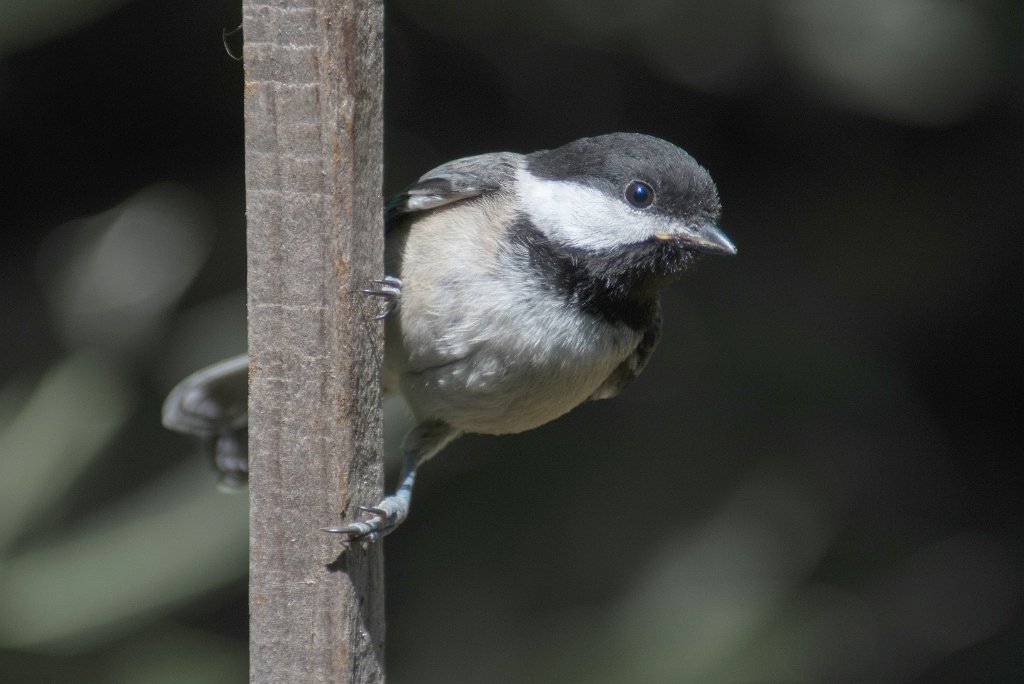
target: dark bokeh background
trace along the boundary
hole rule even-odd
[[[503,438],[466,437],[423,470],[411,519],[387,541],[389,679],[396,682],[1021,681],[1024,677],[1024,479],[1020,474],[1024,184],[1021,5],[1013,1],[893,0],[684,1],[395,2],[387,7],[386,190],[394,191],[437,163],[462,155],[503,149],[528,151],[611,130],[636,130],[666,137],[690,151],[717,179],[738,258],[707,260],[665,296],[665,338],[644,376],[615,401],[595,403],[535,432]],[[158,425],[161,397],[185,372],[244,348],[244,222],[241,66],[223,51],[221,33],[241,20],[236,3],[21,0],[0,4],[0,212],[6,245],[0,261],[0,681],[237,682],[246,677],[246,497],[222,495],[192,445]]]

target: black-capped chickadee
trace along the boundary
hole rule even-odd
[[[373,541],[392,531],[407,517],[417,467],[463,432],[502,434],[525,431],[554,420],[586,400],[614,397],[642,371],[661,334],[660,291],[700,253],[735,254],[736,248],[717,226],[721,208],[716,188],[708,172],[683,150],[661,139],[639,134],[616,133],[573,141],[559,148],[525,155],[509,152],[485,154],[452,161],[429,172],[386,205],[386,277],[364,291],[387,300],[384,391],[400,391],[418,422],[403,441],[404,465],[396,492],[365,512],[363,519],[324,530],[344,535],[346,541]],[[247,361],[243,355],[195,373],[177,386],[164,402],[163,421],[168,428],[198,435],[214,448],[216,462],[230,481],[246,477],[245,442],[247,423],[244,395]]]

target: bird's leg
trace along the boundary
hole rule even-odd
[[[375,316],[376,321],[385,318],[397,307],[400,300],[402,282],[399,278],[392,276],[386,276],[379,280],[371,281],[370,285],[361,289],[362,293],[373,296],[382,297],[385,302],[385,308],[381,313]]]
[[[438,421],[418,424],[406,437],[403,443],[404,460],[398,486],[394,494],[387,496],[374,507],[359,506],[359,510],[364,514],[362,519],[345,523],[340,526],[323,528],[325,532],[344,535],[343,543],[375,541],[394,531],[408,515],[412,491],[418,466],[440,451],[448,443],[460,433],[448,424]]]

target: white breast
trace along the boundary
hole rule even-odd
[[[623,326],[611,326],[595,316],[581,312],[521,274],[511,272],[499,254],[498,233],[482,234],[478,229],[481,213],[499,226],[504,220],[498,203],[485,199],[456,206],[424,216],[408,234],[389,240],[393,258],[401,254],[403,288],[401,306],[389,322],[387,367],[419,419],[442,419],[463,431],[496,434],[523,431],[551,421],[587,399],[639,342],[640,334]]]

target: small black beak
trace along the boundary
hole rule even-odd
[[[715,225],[711,223],[707,223],[694,226],[686,226],[676,232],[656,233],[654,237],[660,240],[669,240],[678,241],[689,249],[710,254],[733,255],[737,254],[737,249],[728,237]]]

